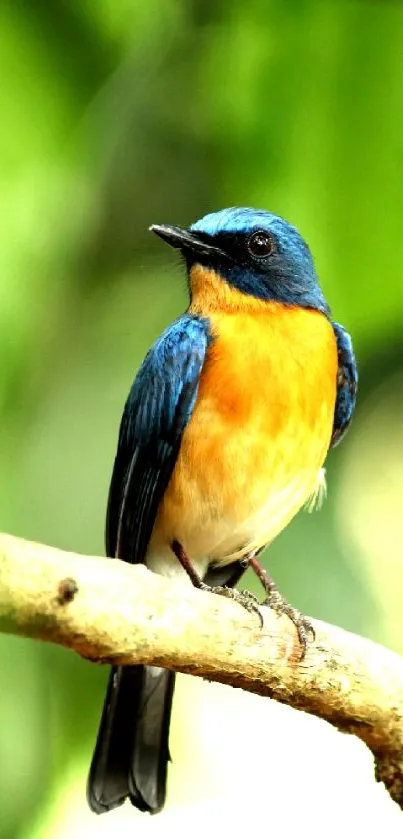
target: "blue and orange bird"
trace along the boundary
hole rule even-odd
[[[266,591],[267,603],[293,620],[304,652],[311,630],[310,622],[284,600],[258,559],[259,552],[270,543],[306,503],[318,496],[325,480],[323,466],[328,450],[340,440],[350,424],[355,402],[357,375],[351,340],[344,328],[331,320],[308,247],[295,227],[274,214],[247,208],[230,208],[206,216],[188,229],[156,224],[150,229],[182,254],[188,271],[190,298],[188,310],[166,329],[145,357],[125,404],[109,496],[106,529],[107,554],[132,563],[144,563],[156,573],[189,580],[197,586],[231,594],[248,608],[256,608],[253,598],[232,589],[248,565],[256,572]],[[89,805],[98,814],[122,804],[127,797],[138,809],[155,813],[164,806],[167,773],[169,724],[175,674],[155,667],[127,666],[112,669],[88,784]]]

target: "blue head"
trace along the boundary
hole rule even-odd
[[[280,217],[265,211],[246,208],[229,208],[206,216],[186,230],[167,226],[154,226],[150,228],[169,243],[183,252],[189,271],[195,263],[214,271],[222,279],[242,293],[264,300],[275,301],[290,305],[316,309],[328,314],[329,310],[320,287],[309,248],[295,227]]]

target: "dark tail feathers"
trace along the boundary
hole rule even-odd
[[[172,672],[155,667],[127,666],[113,668],[110,677],[97,740],[88,781],[87,795],[90,808],[97,813],[102,813],[121,805],[128,796],[132,804],[141,810],[157,813],[165,803],[167,767],[169,757],[168,742],[170,718],[175,676]]]

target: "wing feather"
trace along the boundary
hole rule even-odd
[[[117,556],[129,562],[136,563],[144,561],[159,505],[175,465],[183,432],[191,416],[197,396],[200,375],[210,338],[208,320],[185,314],[172,324],[157,341],[147,355],[134,382],[125,406],[120,428],[118,445],[110,488],[106,522],[106,548],[108,556]]]
[[[333,430],[330,446],[334,446],[339,443],[349,428],[355,406],[358,378],[356,362],[350,335],[340,324],[333,322],[332,324],[336,338],[338,355],[338,368],[337,391]]]

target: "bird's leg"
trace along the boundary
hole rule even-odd
[[[263,617],[259,607],[259,603],[256,597],[249,592],[245,591],[240,592],[236,589],[225,586],[211,586],[206,584],[197,572],[182,545],[175,539],[171,545],[172,550],[179,561],[183,569],[188,575],[194,587],[199,589],[230,598],[241,605],[248,611],[258,615],[261,626],[263,626]]]
[[[181,544],[176,540],[174,540],[171,545],[172,550],[179,561],[183,569],[189,577],[194,587],[199,589],[203,589],[203,581],[192,564],[190,559]]]
[[[312,623],[298,610],[288,603],[279,591],[273,579],[261,565],[255,553],[250,553],[245,558],[249,566],[257,576],[268,596],[262,605],[267,605],[280,615],[286,615],[292,622],[296,628],[300,644],[302,649],[301,654],[301,660],[305,655],[309,641],[315,641],[315,632]]]

